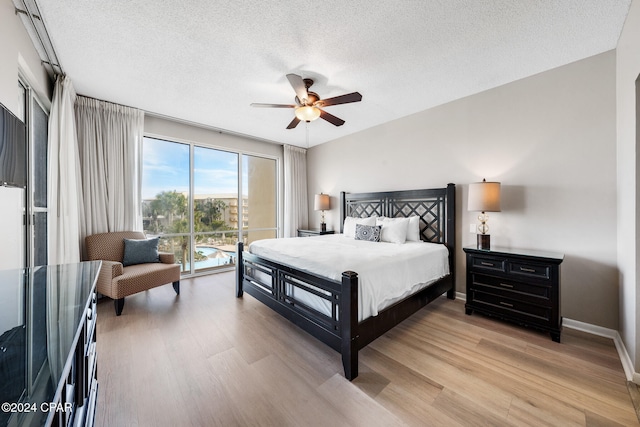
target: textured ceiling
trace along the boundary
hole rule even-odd
[[[135,107],[151,112],[275,142],[309,147],[367,128],[615,48],[631,0],[472,0],[356,1],[208,0],[37,0],[40,10],[65,73],[72,79],[77,93]],[[288,72],[315,79],[314,89],[323,99],[358,90],[363,96],[363,102],[327,107],[326,111],[347,121],[341,128],[320,120],[285,130],[294,115],[291,109],[251,108],[250,102],[293,104],[295,95],[285,76]]]

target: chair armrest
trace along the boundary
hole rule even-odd
[[[174,264],[175,262],[175,255],[172,253],[159,253],[159,258],[161,263],[170,264]]]
[[[101,276],[104,272],[105,276],[108,275],[110,283],[112,278],[114,278],[123,274],[123,264],[120,262],[109,261],[103,260],[102,263],[102,267],[100,273]]]
[[[119,276],[123,274],[123,267],[122,263],[118,262],[102,260],[102,263],[99,275],[97,280],[96,287],[97,291],[102,294],[112,298],[116,297],[113,291],[112,284],[113,278]]]

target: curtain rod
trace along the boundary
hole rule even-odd
[[[31,0],[32,8],[28,5],[26,0],[20,0],[23,9],[19,9],[16,4],[18,0],[14,0],[15,15],[22,14],[26,19],[21,19],[26,29],[29,25],[34,32],[28,31],[35,45],[38,44],[42,50],[39,53],[42,63],[50,66],[51,70],[54,75],[65,75],[64,71],[56,54],[54,46],[40,13],[36,0]]]

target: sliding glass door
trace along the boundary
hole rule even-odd
[[[143,142],[142,214],[144,231],[149,236],[160,236],[159,251],[174,253],[176,262],[181,265],[182,272],[189,272],[191,256],[191,222],[189,213],[190,187],[190,145],[160,140],[150,140],[145,138]]]
[[[26,124],[27,130],[26,152],[28,153],[26,162],[27,178],[26,194],[22,196],[23,211],[26,221],[19,221],[23,224],[24,245],[21,238],[14,251],[24,260],[21,264],[26,267],[48,265],[48,202],[47,198],[48,128],[49,110],[39,98],[26,79],[20,77],[18,84],[21,109],[18,113],[18,118]],[[25,189],[11,189],[25,193]],[[5,221],[4,227],[8,227],[9,221]]]
[[[258,239],[277,236],[277,163],[275,159],[223,150],[197,145],[145,137],[143,145],[143,177],[142,186],[143,204],[142,208],[144,229],[147,236],[160,236],[160,251],[173,252],[184,274],[200,273],[231,267],[235,264],[235,245],[241,233],[245,243]]]
[[[239,221],[238,216],[238,153],[223,151],[215,149],[196,146],[194,150],[193,163],[194,198],[193,203],[195,249],[194,255],[196,272],[204,271],[233,264],[233,258],[234,246],[237,241]]]

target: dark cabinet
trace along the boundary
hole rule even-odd
[[[553,341],[560,342],[561,326],[562,319],[560,309],[560,266],[565,256],[561,254],[538,251],[515,250],[503,248],[494,248],[490,250],[480,250],[474,247],[465,247],[466,259],[466,297],[465,312],[470,316],[474,311],[549,332]]]
[[[0,415],[0,426],[93,426],[98,388],[97,377],[96,333],[96,282],[101,266],[100,260],[73,264],[42,266],[18,270],[0,270],[0,301],[10,301],[10,305],[5,305],[5,310],[12,310],[4,316],[12,321],[9,325],[0,324],[5,330],[0,330],[0,402],[4,405]]]

